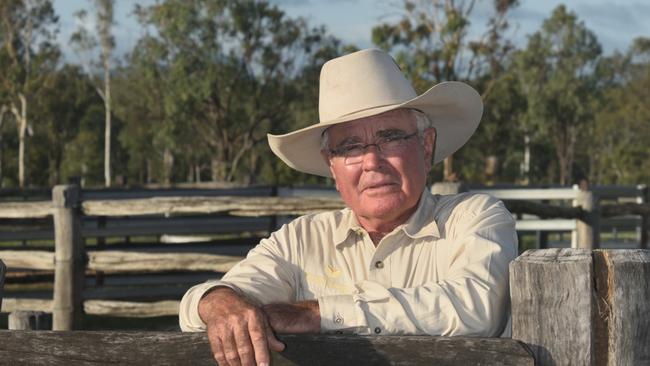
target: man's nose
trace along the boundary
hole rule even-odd
[[[376,169],[380,166],[383,159],[382,153],[380,149],[377,145],[372,144],[367,146],[364,151],[363,158],[363,166],[364,170],[372,170]]]

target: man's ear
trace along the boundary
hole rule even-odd
[[[336,176],[327,152],[323,150],[321,150],[321,155],[325,162],[327,164],[330,171],[331,175],[335,182],[335,185],[338,192],[339,189],[338,184],[336,178]]]
[[[424,143],[425,163],[426,161],[429,168],[432,164],[434,157],[435,148],[437,135],[436,129],[432,127],[424,130]]]

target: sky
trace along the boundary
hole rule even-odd
[[[576,13],[581,21],[596,34],[605,54],[610,54],[616,50],[625,52],[635,37],[642,36],[650,37],[650,0],[520,0],[520,5],[511,12],[509,20],[512,26],[508,36],[520,47],[525,47],[527,36],[539,29],[544,19],[548,18],[554,8],[560,4],[565,4],[568,9]],[[348,43],[353,44],[360,48],[372,47],[371,38],[371,28],[381,22],[399,19],[399,0],[268,0],[285,11],[288,15],[305,17],[312,26],[325,25],[330,33]],[[116,41],[116,54],[120,56],[132,49],[142,32],[132,12],[135,2],[143,5],[155,3],[155,0],[115,0],[115,19],[117,24],[113,30]],[[84,6],[88,7],[91,1],[53,0],[55,10],[60,17],[60,30],[58,37],[67,59],[73,61],[78,60],[68,43],[70,36],[79,26],[79,22],[73,14]],[[478,0],[471,19],[472,27],[470,31],[477,34],[486,28],[487,19],[490,14],[489,7],[493,0]]]

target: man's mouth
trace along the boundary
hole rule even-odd
[[[378,182],[376,183],[369,184],[363,189],[366,190],[377,190],[389,188],[395,185],[395,183],[391,182]]]

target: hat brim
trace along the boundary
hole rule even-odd
[[[419,110],[428,116],[437,132],[436,147],[434,154],[434,164],[440,162],[463,146],[469,139],[478,127],[483,111],[483,106],[480,95],[469,85],[459,82],[443,82],[432,87],[423,94],[404,103],[376,107],[346,115],[333,120],[321,122],[293,132],[281,135],[267,135],[270,146],[273,152],[292,168],[302,172],[327,177],[332,177],[329,168],[321,154],[320,147],[321,136],[324,130],[333,125],[352,121],[362,118],[369,117],[397,109],[410,108]]]

